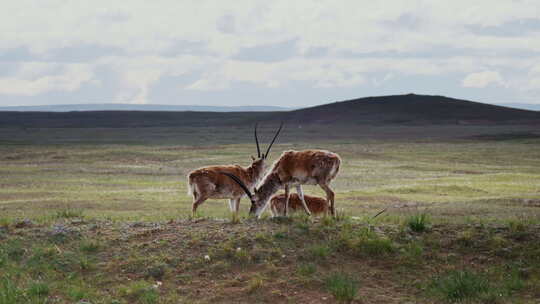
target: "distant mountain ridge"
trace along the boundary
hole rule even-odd
[[[432,125],[436,124],[459,125],[473,124],[480,125],[517,124],[540,125],[540,112],[511,108],[440,96],[408,94],[362,98],[331,103],[313,107],[288,111],[253,112],[167,111],[86,111],[64,112],[0,112],[0,127],[49,128],[91,128],[100,127],[121,128],[144,127],[188,127],[253,125],[257,122],[265,122],[278,123],[283,120],[288,126],[300,126],[305,124],[336,125]]]
[[[275,106],[209,106],[187,105],[162,105],[140,104],[123,104],[105,103],[103,104],[76,104],[54,105],[32,106],[14,106],[0,107],[0,111],[14,111],[37,112],[60,112],[83,111],[187,111],[210,112],[256,112],[279,111],[286,111],[291,109]]]

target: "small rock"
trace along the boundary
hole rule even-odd
[[[210,256],[209,255],[205,255],[204,258],[206,261],[210,261]]]

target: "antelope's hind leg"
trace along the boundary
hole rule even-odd
[[[198,206],[204,202],[207,198],[202,196],[197,198],[196,199],[194,195],[194,199],[192,207],[192,217],[195,218],[196,213]]]
[[[288,185],[286,185],[284,186],[285,194],[285,201],[284,212],[284,216],[286,217],[288,216],[289,208],[290,190]]]
[[[327,202],[328,205],[332,216],[335,216],[335,212],[334,199],[335,195],[331,188],[326,184],[324,183],[320,183],[319,186],[326,192]]]
[[[229,204],[230,210],[233,214],[234,213],[236,212],[235,205],[235,200],[233,199],[229,199]]]
[[[297,185],[296,187],[296,191],[302,203],[302,205],[304,209],[307,214],[307,215],[311,216],[312,215],[311,212],[308,207],[305,200],[303,192],[301,185]]]

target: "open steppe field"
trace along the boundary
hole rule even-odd
[[[406,126],[352,127],[306,126],[301,128],[285,129],[271,151],[270,164],[285,150],[315,148],[330,150],[339,154],[343,160],[340,172],[332,186],[336,193],[337,218],[310,218],[300,215],[285,218],[255,220],[247,217],[249,201],[243,198],[239,222],[231,219],[227,200],[209,200],[200,206],[198,217],[190,218],[191,198],[186,193],[186,173],[204,165],[231,164],[250,165],[250,155],[256,154],[251,127],[55,129],[0,128],[0,303],[309,303],[430,303],[453,302],[480,303],[538,303],[540,296],[540,134],[538,127],[510,126]],[[260,131],[263,150],[276,126],[266,125]],[[305,194],[324,196],[321,188],[305,186]]]

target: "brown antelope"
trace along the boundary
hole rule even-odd
[[[303,195],[309,210],[313,214],[326,214],[328,211],[328,203],[326,199],[317,196]],[[270,210],[273,216],[281,216],[285,214],[285,209],[286,199],[285,194],[279,194],[273,196],[270,200]],[[303,209],[302,202],[300,198],[297,193],[292,193],[289,198],[289,209],[292,211],[297,211]]]
[[[245,194],[239,186],[235,183],[221,174],[222,173],[235,174],[248,189],[254,189],[255,185],[259,182],[264,175],[266,168],[265,161],[273,144],[280,132],[283,124],[281,124],[265,153],[261,155],[257,134],[257,124],[255,127],[254,135],[258,154],[257,158],[251,156],[252,162],[249,167],[242,167],[238,165],[228,165],[203,167],[192,171],[187,175],[188,195],[193,195],[192,215],[194,216],[199,205],[210,198],[228,198],[231,211],[236,215],[238,215],[240,200]]]
[[[252,194],[248,186],[240,178],[229,172],[223,172],[223,174],[228,176],[241,186],[252,202],[250,212],[259,218],[266,208],[268,204],[270,197],[281,188],[285,188],[285,210],[284,215],[287,216],[289,205],[289,187],[295,186],[305,212],[309,215],[311,214],[306,204],[301,185],[308,184],[319,185],[326,193],[327,202],[330,204],[330,213],[335,216],[334,199],[334,193],[329,186],[330,182],[335,178],[338,172],[341,161],[340,157],[335,153],[323,150],[307,150],[303,151],[285,151],[273,165],[271,169],[265,176],[262,181]]]

